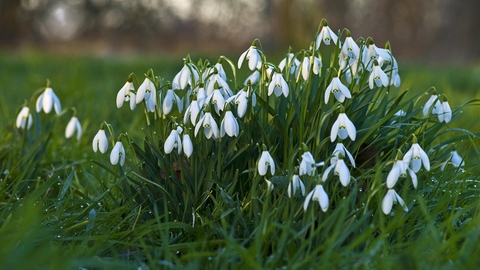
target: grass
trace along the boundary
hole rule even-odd
[[[145,126],[145,115],[131,112],[125,105],[120,109],[114,107],[116,94],[132,71],[140,77],[151,67],[164,78],[172,78],[184,63],[177,57],[155,56],[114,57],[60,56],[31,53],[20,55],[0,54],[2,92],[0,126],[3,136],[0,142],[1,177],[0,226],[0,269],[85,269],[238,268],[268,269],[285,267],[289,269],[322,268],[419,268],[474,269],[480,261],[479,237],[479,168],[478,135],[480,129],[476,116],[478,101],[457,110],[463,104],[479,98],[478,70],[467,67],[432,67],[415,64],[400,65],[401,89],[410,89],[404,100],[415,100],[432,86],[445,95],[456,112],[463,111],[447,128],[447,135],[431,140],[432,151],[442,158],[442,140],[457,141],[457,150],[467,156],[465,174],[454,168],[441,172],[437,170],[420,174],[418,189],[414,190],[407,184],[400,185],[397,191],[407,202],[410,212],[403,213],[398,205],[391,215],[383,215],[379,206],[384,194],[382,183],[391,165],[385,162],[373,169],[357,168],[351,175],[368,182],[355,181],[347,190],[330,183],[330,209],[325,215],[318,208],[304,212],[299,197],[289,200],[283,192],[288,181],[286,175],[271,177],[276,187],[271,193],[266,192],[260,177],[250,171],[235,170],[237,155],[246,159],[260,154],[235,140],[236,150],[226,147],[225,157],[232,160],[232,164],[202,163],[199,157],[191,159],[192,175],[182,164],[178,180],[174,169],[176,158],[163,154],[163,146],[155,141],[167,137],[167,128],[158,124],[152,130]],[[64,107],[74,106],[85,132],[80,141],[64,139],[64,128],[71,115],[71,111],[57,117],[34,114],[38,123],[28,136],[13,128],[15,118],[25,99],[35,102],[34,94],[49,78]],[[91,151],[91,140],[104,120],[131,138],[128,152],[136,157],[129,158],[125,167],[109,165],[108,157]],[[215,153],[203,158],[215,160],[221,158]],[[247,175],[253,176],[253,184],[244,182]],[[478,134],[469,137],[460,128]],[[225,166],[225,170],[215,170],[217,166]],[[350,144],[360,151],[362,146]]]

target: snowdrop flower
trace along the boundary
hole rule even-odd
[[[205,113],[200,119],[197,123],[195,129],[195,137],[196,137],[201,127],[203,127],[204,133],[204,134],[208,140],[209,139],[213,136],[214,139],[218,138],[219,134],[218,126],[207,107],[207,109]]]
[[[347,98],[351,98],[351,94],[348,88],[344,85],[342,83],[338,77],[334,77],[331,82],[326,89],[324,98],[325,100],[325,104],[327,104],[329,100],[330,94],[331,93],[333,93],[335,97],[339,102],[343,103],[346,97]]]
[[[315,173],[316,164],[314,159],[312,155],[309,151],[302,153],[302,159],[299,166],[299,175],[308,175],[313,176]]]
[[[348,59],[350,65],[352,62],[359,58],[360,48],[351,36],[350,30],[346,30],[346,36],[345,41],[342,46],[341,48],[341,52],[340,56],[341,62],[345,62],[341,68],[342,70],[345,66]]]
[[[417,141],[417,139],[415,135],[413,135],[412,144],[411,148],[406,152],[403,158],[403,159],[407,164],[411,164],[409,165],[416,174],[420,169],[422,164],[428,172],[430,169],[430,164],[429,159],[427,155],[424,150],[420,147]]]
[[[192,155],[193,151],[193,145],[190,136],[188,134],[184,133],[183,136],[183,150],[186,156],[189,157]]]
[[[120,164],[122,166],[124,165],[125,159],[125,150],[121,141],[117,141],[110,155],[110,160],[112,165]]]
[[[183,120],[184,124],[186,124],[187,123],[189,118],[190,118],[191,124],[195,126],[197,119],[198,116],[200,112],[201,108],[198,102],[196,94],[195,96],[194,94],[193,99],[190,104],[187,108],[185,112]]]
[[[27,106],[23,106],[23,108],[22,108],[17,116],[16,121],[16,127],[19,128],[26,129],[24,128],[30,129],[32,125],[33,121],[31,113],[30,114],[29,109]]]
[[[92,144],[92,147],[95,153],[98,149],[101,153],[105,153],[108,149],[108,140],[104,129],[104,125],[102,124],[99,131],[97,133],[94,137]]]
[[[373,69],[369,77],[369,85],[370,89],[373,89],[375,84],[377,87],[381,87],[383,85],[384,87],[388,86],[388,77],[383,70],[379,66],[377,61],[375,61],[374,64]]]
[[[331,164],[336,163],[339,158],[339,156],[343,156],[343,157],[347,156],[348,157],[351,164],[355,169],[356,166],[355,161],[352,155],[351,154],[341,142],[339,144],[338,142],[333,152],[333,155],[331,159],[330,160]]]
[[[77,140],[79,140],[82,134],[82,128],[80,123],[77,117],[75,116],[73,116],[66,126],[65,135],[65,136],[67,139],[73,136],[74,132],[77,132]]]
[[[389,189],[387,193],[384,197],[382,201],[382,210],[386,215],[390,214],[393,204],[393,203],[397,203],[397,202],[403,207],[404,211],[408,212],[408,208],[404,201],[403,200],[393,189]]]
[[[147,72],[147,76],[139,87],[137,91],[136,98],[136,103],[138,104],[142,102],[143,100],[147,101],[151,98],[155,99],[153,100],[156,106],[156,88],[154,84],[149,77],[153,77],[153,72],[151,69]]]
[[[338,136],[341,140],[346,139],[348,135],[353,142],[355,140],[356,136],[356,129],[354,125],[344,112],[344,111],[343,107],[341,107],[339,115],[337,119],[332,126],[330,138],[332,143]]]
[[[440,96],[438,95],[437,94],[435,90],[434,90],[432,94],[428,100],[425,104],[423,110],[423,114],[424,116],[428,115],[429,111],[433,104],[434,106],[434,107],[432,111],[432,114],[437,114],[441,105],[440,101],[439,100]]]
[[[378,60],[379,58],[386,59],[390,59],[390,54],[385,51],[380,50],[374,43],[373,39],[369,37],[365,42],[365,46],[368,48],[363,50],[362,62],[366,65],[366,69],[370,71],[372,70],[372,66],[375,60],[379,61]]]
[[[283,77],[281,73],[273,72],[272,80],[270,82],[268,88],[268,96],[270,96],[273,92],[278,97],[283,93],[284,97],[288,97],[289,92],[289,88],[287,83]]]
[[[401,79],[398,73],[398,64],[396,60],[391,53],[391,51],[387,49],[377,48],[377,50],[381,52],[380,53],[378,59],[379,66],[384,66],[382,65],[386,64],[386,66],[383,70],[387,70],[390,75],[390,85],[394,85],[395,87],[399,87],[401,82]],[[388,56],[388,58],[382,58],[386,56]],[[387,43],[388,48],[389,47],[389,43]]]
[[[36,105],[36,111],[39,112],[42,110],[47,114],[51,111],[53,107],[57,115],[59,115],[61,111],[61,106],[60,101],[54,92],[53,89],[47,86],[42,94],[37,98]]]
[[[125,84],[119,91],[117,95],[116,102],[117,108],[118,108],[122,107],[123,103],[127,101],[130,101],[130,106],[131,110],[134,110],[136,106],[136,96],[134,86],[132,82],[132,74],[130,74]]]
[[[242,118],[245,114],[247,109],[248,103],[248,93],[245,87],[244,90],[239,91],[238,93],[231,97],[226,100],[226,103],[228,103],[232,101],[234,101],[235,104],[237,104],[237,114],[239,118]]]
[[[196,89],[196,91],[194,91],[196,95],[199,107],[202,108],[205,103],[206,100],[208,96],[205,89],[203,85],[204,84],[200,82],[199,86]]]
[[[337,35],[332,31],[328,25],[328,22],[324,19],[323,18],[321,22],[322,28],[316,39],[316,48],[317,50],[320,46],[322,42],[326,45],[330,45],[330,41],[333,41],[334,44],[336,44],[338,39]]]
[[[270,154],[266,149],[266,147],[264,147],[264,149],[258,162],[258,171],[259,175],[263,176],[266,175],[268,168],[270,168],[270,171],[271,175],[274,175],[275,171],[275,164],[273,159]]]
[[[254,71],[254,72],[245,79],[244,84],[246,87],[248,84],[248,83],[252,84],[256,84],[260,79],[260,72],[257,70]]]
[[[312,67],[312,71],[315,75],[319,75],[322,66],[322,62],[321,61],[318,57],[314,56],[310,56],[306,55],[303,60],[301,69],[303,79],[306,81],[309,79],[311,65]]]
[[[318,201],[319,204],[323,212],[327,212],[329,204],[329,200],[328,196],[323,188],[322,184],[317,184],[315,188],[307,195],[304,204],[304,211],[306,211],[309,205],[310,201]]]
[[[256,46],[254,41],[253,41],[250,47],[243,53],[241,55],[238,61],[238,68],[240,69],[244,60],[248,61],[248,66],[250,70],[260,69],[262,64],[260,52]]]
[[[227,110],[223,119],[221,123],[220,130],[220,137],[224,137],[225,135],[226,134],[233,138],[233,136],[237,137],[239,133],[239,126],[237,121],[233,114],[230,110]]]
[[[177,128],[172,130],[170,134],[167,138],[164,143],[164,150],[166,154],[168,154],[172,152],[174,148],[177,148],[177,151],[179,155],[182,151],[182,142],[180,136],[183,130],[179,125]]]
[[[458,153],[456,150],[452,150],[449,157],[447,160],[448,161],[443,162],[441,166],[441,170],[444,171],[446,164],[452,164],[455,168],[464,166],[464,162],[462,158]]]
[[[216,70],[214,74],[214,75],[211,76],[208,82],[206,90],[207,91],[207,95],[211,95],[215,88],[217,87],[222,90],[223,90],[223,93],[224,97],[229,97],[233,95],[233,93],[225,79],[222,78]]]
[[[289,52],[284,59],[282,59],[278,66],[283,73],[284,68],[286,67],[290,67],[290,74],[294,74],[299,69],[301,62],[297,59],[293,53],[291,48],[289,48]]]
[[[401,159],[398,159],[399,155],[397,155],[397,160],[395,160],[394,165],[389,173],[387,177],[386,184],[388,188],[393,188],[398,180],[399,177],[405,178],[407,175],[407,171],[410,176],[411,177],[414,188],[416,188],[418,184],[417,177],[414,171],[408,167],[408,163]]]
[[[224,109],[225,104],[225,100],[222,94],[218,88],[215,88],[211,94],[207,97],[206,102],[206,103],[210,103],[214,105],[215,110],[218,115],[220,115],[220,111]]]
[[[176,104],[179,112],[183,109],[183,104],[181,99],[175,94],[174,90],[170,89],[168,89],[164,99],[163,101],[162,108],[164,114],[167,115],[170,113],[173,107],[173,104]]]
[[[172,82],[172,85],[174,89],[185,89],[188,84],[192,87],[195,85],[199,78],[199,75],[197,70],[195,66],[190,61],[190,57],[187,55],[184,66],[182,68],[175,76]]]
[[[292,176],[292,180],[289,183],[287,189],[287,193],[290,199],[291,198],[293,194],[294,197],[299,190],[300,190],[303,196],[305,195],[305,187],[299,176],[300,175],[295,174]]]
[[[334,169],[334,174],[338,176],[342,185],[346,187],[350,182],[350,172],[344,161],[343,156],[340,155],[336,160],[336,162],[331,164],[325,171],[322,177],[322,181],[324,182],[326,181],[331,170]]]
[[[227,77],[224,69],[222,63],[222,58],[219,58],[219,59],[215,65],[213,69],[214,70],[216,69],[218,73],[218,74],[225,82],[227,79]]]
[[[251,85],[249,82],[246,87],[244,87],[242,91],[240,91],[236,94],[229,98],[224,102],[229,103],[233,101],[237,106],[237,114],[239,118],[242,118],[245,114],[247,110],[249,102],[253,108],[256,104],[256,97],[255,93],[251,93]]]
[[[452,116],[452,112],[449,104],[445,96],[443,94],[443,100],[441,104],[441,107],[439,107],[438,114],[438,118],[439,122],[443,122],[448,123],[451,121]]]

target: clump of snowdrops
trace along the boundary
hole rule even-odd
[[[128,136],[128,129],[117,135],[112,125],[103,122],[93,141],[93,150],[108,154],[111,163],[119,171],[113,175],[131,186],[131,196],[139,203],[146,202],[161,215],[196,226],[235,210],[257,222],[270,201],[291,205],[291,209],[284,218],[300,221],[322,215],[328,216],[330,210],[342,206],[339,201],[349,198],[351,209],[395,215],[396,203],[406,212],[415,205],[414,195],[417,188],[430,185],[433,174],[446,170],[461,174],[464,164],[463,159],[455,150],[455,142],[442,143],[438,135],[456,116],[446,97],[432,88],[425,92],[411,93],[401,89],[400,70],[389,43],[378,47],[371,37],[355,39],[347,28],[334,33],[323,18],[313,41],[307,48],[295,51],[290,47],[280,62],[270,62],[259,40],[255,40],[236,60],[221,55],[216,62],[201,59],[194,61],[189,54],[183,59],[184,67],[172,78],[164,78],[149,70],[142,76],[131,73],[116,95],[116,108],[145,114],[144,139],[136,142]]]

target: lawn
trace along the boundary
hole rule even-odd
[[[480,153],[478,149],[480,128],[477,118],[480,102],[480,68],[448,65],[432,66],[416,63],[399,63],[400,87],[378,87],[376,94],[367,87],[351,84],[352,100],[345,101],[340,110],[333,95],[324,104],[323,92],[333,75],[324,67],[320,76],[301,83],[290,78],[290,95],[279,101],[258,91],[257,111],[248,109],[238,135],[213,141],[205,138],[201,129],[198,137],[192,134],[194,130],[182,121],[183,113],[146,113],[140,103],[133,112],[126,101],[120,109],[115,106],[118,92],[133,71],[136,90],[150,68],[160,78],[156,85],[164,92],[184,65],[183,56],[138,55],[120,56],[57,55],[34,52],[15,54],[0,52],[0,79],[3,97],[0,101],[0,159],[1,163],[0,196],[0,269],[114,269],[197,268],[220,269],[246,267],[256,269],[360,268],[395,269],[433,268],[474,269],[480,262],[479,191]],[[302,153],[311,152],[317,162],[333,163],[330,127],[343,109],[357,126],[357,138],[348,137],[337,140],[349,148],[358,166],[351,165],[345,152],[335,160],[346,160],[350,169],[347,186],[337,180],[344,171],[332,173],[327,182],[322,178],[327,169],[319,165],[302,177],[308,193],[322,183],[329,195],[328,212],[314,202],[304,208],[304,195],[287,196],[287,186],[298,172]],[[432,168],[417,171],[418,187],[411,183],[411,174],[395,186],[405,203],[408,213],[397,202],[386,215],[381,203],[387,190],[386,178],[392,168],[415,142],[416,137],[429,156]],[[28,132],[15,126],[15,118],[26,101],[33,110],[37,97],[44,90],[47,78],[62,103],[61,115],[33,113],[33,126]],[[432,93],[432,87],[447,97],[453,113],[451,123],[441,123],[436,116],[422,117],[421,109]],[[166,153],[168,137],[180,125],[194,137],[195,150],[191,157],[176,152]],[[109,147],[107,155],[92,151],[92,141],[104,120],[108,123]],[[109,153],[120,133],[127,155],[125,165],[110,165]],[[65,127],[75,111],[83,129],[81,139],[65,138]],[[276,173],[259,169],[264,151],[271,153],[277,165]],[[465,159],[464,166],[447,165],[444,170],[439,169],[454,149]],[[219,58],[191,55],[194,64],[204,68],[198,61],[207,59],[214,64]],[[238,86],[248,74],[245,64],[237,75]],[[390,107],[405,110],[405,118],[397,118]],[[227,56],[236,64],[241,51]],[[284,56],[280,55],[271,62],[277,65]],[[368,84],[365,76],[359,80]],[[226,74],[233,75],[229,66]]]

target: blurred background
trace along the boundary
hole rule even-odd
[[[170,54],[205,53],[233,52],[237,55],[245,50],[254,38],[259,38],[268,53],[285,53],[289,45],[295,50],[306,48],[312,40],[321,19],[326,18],[334,32],[348,27],[354,38],[371,36],[379,47],[387,41],[391,42],[394,54],[399,60],[434,64],[443,63],[471,64],[477,63],[480,57],[480,37],[478,29],[480,25],[480,1],[475,0],[258,0],[68,0],[0,0],[0,50],[8,51],[36,50],[97,55],[112,55],[138,53]]]

